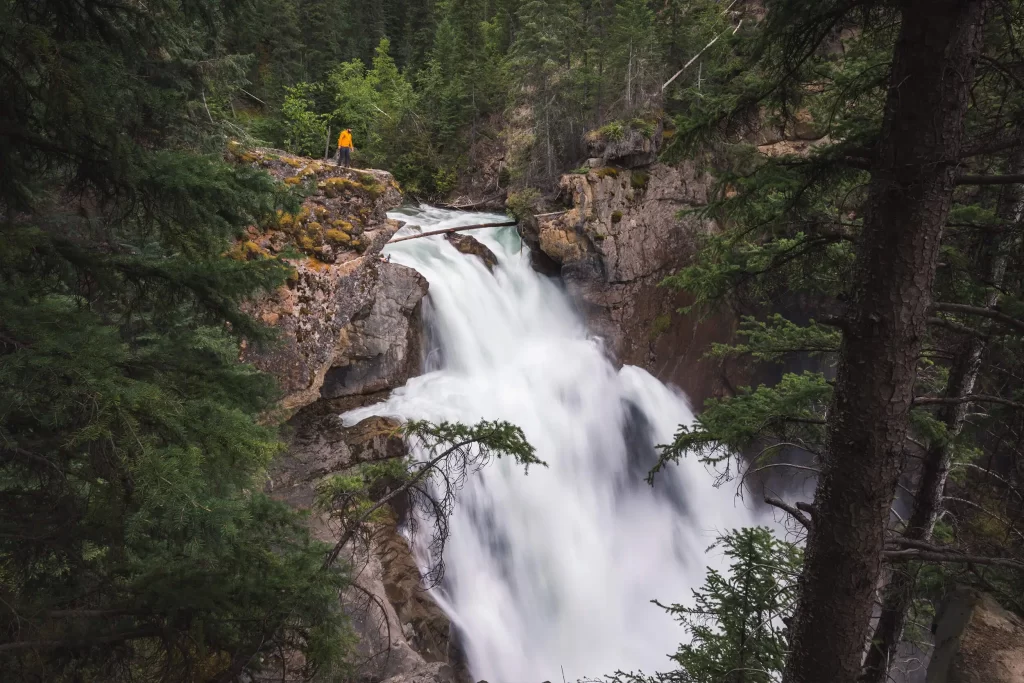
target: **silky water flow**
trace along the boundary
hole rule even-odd
[[[533,271],[514,227],[470,231],[499,258],[493,275],[477,257],[461,254],[442,236],[410,240],[385,249],[393,261],[417,269],[430,283],[423,319],[429,341],[425,373],[394,392],[387,401],[345,415],[349,424],[374,414],[471,424],[483,419],[508,421],[520,427],[547,467],[531,467],[527,475],[511,461],[496,460],[470,478],[459,493],[445,553],[445,577],[433,595],[459,629],[473,677],[496,683],[527,683],[594,678],[619,670],[653,672],[672,668],[667,655],[674,653],[685,632],[651,600],[686,603],[703,581],[708,565],[720,566],[721,553],[705,552],[720,532],[758,522],[736,495],[735,484],[714,488],[715,477],[691,457],[659,473],[652,488],[644,478],[657,460],[657,445],[669,442],[679,425],[693,420],[686,397],[635,366],[616,368],[557,283]],[[457,226],[502,221],[506,217],[419,207],[390,214],[408,223],[397,236]]]

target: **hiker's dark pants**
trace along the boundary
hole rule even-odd
[[[351,147],[339,147],[338,154],[338,166],[343,165],[350,168],[351,162]]]

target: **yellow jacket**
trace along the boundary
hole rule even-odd
[[[352,134],[347,130],[343,130],[340,134],[338,140],[338,147],[344,147],[353,148]]]

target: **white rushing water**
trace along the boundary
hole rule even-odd
[[[717,565],[722,558],[704,552],[721,531],[755,523],[754,515],[736,499],[734,487],[713,488],[713,476],[692,459],[661,474],[652,489],[643,478],[656,459],[654,445],[669,442],[678,425],[693,419],[685,397],[639,368],[615,369],[598,341],[590,336],[559,285],[533,272],[514,227],[472,232],[497,255],[500,263],[492,276],[477,258],[460,254],[442,237],[428,237],[388,247],[393,261],[418,269],[431,283],[425,316],[432,342],[426,373],[394,392],[388,401],[346,415],[350,423],[373,414],[474,423],[483,418],[506,420],[520,426],[548,468],[533,467],[527,476],[514,463],[498,460],[470,479],[460,494],[445,555],[446,577],[434,595],[461,629],[473,677],[495,683],[533,683],[595,677],[618,670],[666,670],[683,632],[652,600],[687,603],[710,565]],[[409,223],[400,234],[501,220],[501,216],[450,212],[426,207],[392,215]]]

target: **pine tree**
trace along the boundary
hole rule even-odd
[[[693,591],[692,606],[676,604],[664,607],[685,629],[689,638],[671,658],[679,668],[651,676],[619,673],[611,679],[617,683],[769,683],[779,680],[787,653],[786,620],[792,615],[801,551],[792,544],[777,540],[768,528],[759,527],[735,530],[721,536],[709,550],[719,549],[731,561],[725,573],[709,568],[703,587]]]
[[[272,381],[237,362],[240,338],[256,344],[268,335],[239,310],[239,302],[282,283],[290,269],[276,260],[236,261],[225,255],[239,231],[271,214],[280,200],[269,176],[222,160],[223,145],[207,95],[239,75],[238,62],[220,48],[221,28],[237,18],[235,4],[152,2],[143,7],[86,1],[4,5],[6,38],[0,44],[4,88],[0,248],[0,506],[6,511],[0,524],[0,669],[14,681],[215,680],[238,652],[286,647],[305,651],[310,674],[341,665],[346,641],[336,598],[345,574],[321,569],[324,547],[311,541],[297,514],[261,494],[263,471],[280,446],[274,431],[258,422],[276,396]],[[259,667],[259,658],[247,655],[248,668]],[[266,623],[283,624],[267,637]]]
[[[745,342],[715,354],[772,362],[811,355],[822,357],[825,373],[784,374],[783,381],[710,403],[691,429],[683,429],[665,454],[670,460],[691,451],[722,466],[739,451],[756,453],[753,471],[786,451],[802,450],[821,475],[815,502],[794,507],[772,499],[808,532],[807,553],[785,680],[883,680],[901,636],[903,615],[954,577],[1004,591],[1021,548],[1017,541],[998,545],[991,534],[1012,537],[1018,502],[989,492],[997,480],[1017,487],[1018,475],[999,464],[1001,446],[984,432],[988,419],[1018,402],[1000,379],[1014,363],[1018,317],[999,318],[996,311],[1017,311],[1017,277],[993,279],[992,260],[1019,233],[1019,217],[998,189],[1016,182],[1012,155],[1018,144],[1007,131],[1020,112],[1016,94],[1001,81],[1002,46],[1011,34],[980,21],[981,4],[957,3],[936,23],[936,6],[906,2],[898,12],[882,3],[854,11],[842,3],[779,3],[772,5],[764,22],[721,38],[729,51],[708,62],[702,91],[696,92],[692,71],[678,78],[681,141],[716,140],[711,149],[720,180],[718,200],[708,211],[726,230],[708,237],[696,263],[668,281],[706,302],[725,302],[758,315],[745,326]],[[812,128],[820,140],[799,153],[779,157],[744,142],[773,124],[790,133],[798,125]],[[886,597],[893,616],[876,635],[867,670],[862,670],[863,647],[883,561],[894,578]],[[944,526],[926,541],[921,520],[935,514],[995,520],[1001,530],[969,535]],[[919,510],[906,523],[890,512],[901,473]],[[999,325],[1000,350],[978,351],[973,342],[979,320]],[[947,128],[930,132],[917,125],[926,96],[909,97],[911,82],[941,100],[926,106],[933,123]],[[925,158],[938,153],[976,170],[945,175]],[[764,313],[797,304],[813,318],[809,326]],[[963,87],[942,88],[943,60],[956,60]],[[955,416],[970,403],[983,408],[983,423],[965,428]],[[995,582],[957,568],[972,551]],[[917,40],[950,48],[923,62]],[[944,482],[945,472],[958,463],[977,475]],[[1003,8],[1000,26],[1017,26],[1019,7]],[[944,563],[944,569],[908,567],[904,563],[928,559]],[[988,59],[972,75],[982,36]],[[964,367],[981,362],[973,381]],[[930,12],[927,28],[913,11]],[[957,147],[942,152],[939,140]],[[903,241],[920,229],[916,243]],[[906,214],[916,204],[922,213]]]

